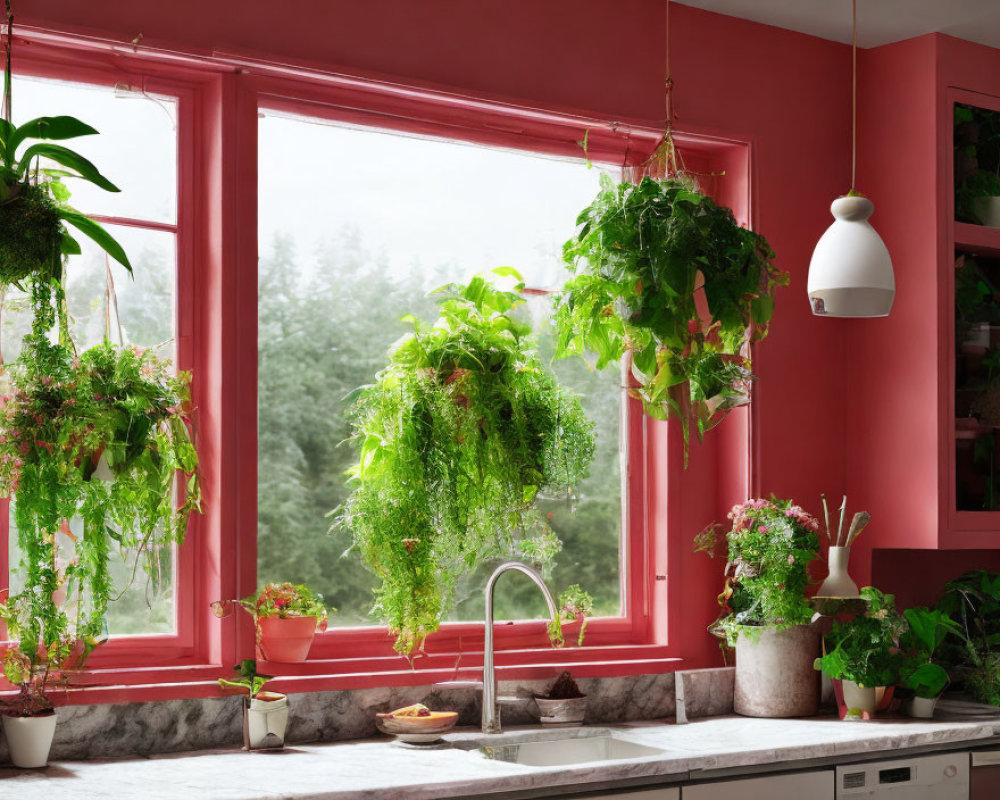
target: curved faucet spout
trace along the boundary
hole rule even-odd
[[[557,616],[556,604],[549,589],[537,571],[520,562],[506,562],[497,568],[487,582],[485,589],[485,611],[486,615],[485,628],[482,721],[482,729],[485,734],[501,733],[501,726],[497,698],[497,684],[495,675],[494,652],[494,598],[496,582],[502,574],[508,571],[518,571],[528,576],[540,588],[548,607],[551,620]]]

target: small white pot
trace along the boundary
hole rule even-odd
[[[874,715],[878,707],[880,697],[876,688],[861,686],[854,682],[846,679],[842,681],[843,701],[848,710],[855,710]]]
[[[973,210],[977,218],[979,218],[984,226],[993,227],[1000,227],[1000,197],[994,196],[978,198],[972,202]]]
[[[11,761],[16,768],[39,768],[47,766],[48,758],[58,717],[54,712],[46,715],[30,717],[20,717],[2,716],[3,729],[8,743]]]
[[[907,701],[906,710],[909,716],[916,718],[927,719],[933,718],[936,705],[939,698],[929,698],[913,697]]]
[[[250,750],[283,748],[288,717],[288,704],[287,697],[283,695],[276,699],[265,699],[253,698],[244,708],[244,747]]]

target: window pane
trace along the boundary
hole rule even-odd
[[[598,173],[582,163],[267,115],[260,120],[259,200],[260,204],[258,582],[285,580],[309,583],[339,610],[334,625],[370,624],[372,578],[353,555],[340,558],[350,543],[343,531],[329,535],[327,513],[347,496],[343,472],[353,462],[345,397],[384,366],[388,347],[407,330],[398,317],[410,312],[432,321],[437,306],[424,295],[428,289],[503,265],[515,266],[532,286],[552,286],[562,281],[561,245],[573,232],[576,215],[597,193]],[[553,588],[579,583],[594,594],[600,613],[619,614],[620,480],[618,449],[620,378],[613,370],[595,375],[577,360],[554,364],[557,374],[583,397],[585,408],[598,427],[598,455],[590,477],[569,496],[546,498],[544,507],[565,545],[554,571]],[[545,616],[541,595],[511,575],[498,595],[498,615],[517,618]],[[456,619],[482,619],[482,589],[490,564],[465,581]],[[544,297],[528,303],[546,362],[552,349]],[[288,153],[310,153],[308,169],[288,170]]]
[[[71,205],[87,213],[173,223],[176,219],[177,181],[177,105],[174,99],[132,91],[30,78],[14,77],[12,112],[17,125],[41,116],[67,115],[76,117],[100,133],[62,143],[91,160],[105,176],[120,189],[120,193],[110,193],[81,180],[67,180],[67,185],[72,192]]]

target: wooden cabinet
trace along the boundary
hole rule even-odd
[[[828,769],[785,775],[765,776],[722,781],[684,786],[681,793],[681,800],[747,800],[833,800],[835,796],[835,774],[833,769]]]
[[[871,549],[990,549],[1000,547],[1000,481],[989,487],[982,473],[969,470],[990,460],[985,441],[976,445],[970,420],[972,399],[968,387],[957,393],[958,378],[982,378],[982,359],[955,363],[963,342],[956,342],[956,258],[976,254],[995,261],[1000,281],[1000,230],[955,221],[954,122],[956,102],[1000,110],[1000,51],[940,35],[928,35],[859,53],[859,95],[858,190],[872,199],[876,207],[871,222],[886,242],[893,260],[897,288],[895,304],[888,318],[834,321],[842,326],[844,341],[843,377],[846,430],[845,486],[851,505],[871,511],[873,521],[854,549],[851,574],[861,584],[871,581]],[[1000,465],[1000,449],[992,460]]]

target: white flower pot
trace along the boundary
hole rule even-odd
[[[850,711],[859,711],[874,715],[878,708],[880,698],[876,687],[865,687],[846,679],[841,682],[845,706]]]
[[[2,723],[9,749],[11,761],[16,768],[39,768],[46,767],[58,717],[54,712],[46,715],[30,717],[20,717],[2,716]]]
[[[929,698],[913,697],[907,701],[906,710],[909,716],[916,718],[927,719],[933,718],[935,709],[939,698]]]
[[[255,698],[244,705],[244,747],[249,750],[283,748],[288,717],[288,705],[287,696],[277,695],[275,699]]]
[[[973,211],[977,218],[981,220],[984,226],[993,227],[1000,227],[1000,197],[996,196],[990,197],[982,197],[972,201]]]

